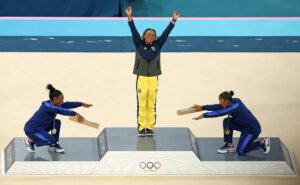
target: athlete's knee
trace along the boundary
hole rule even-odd
[[[245,154],[244,150],[240,147],[238,147],[237,146],[236,151],[239,156],[245,155]]]
[[[33,139],[34,137],[34,133],[30,131],[26,130],[25,131],[25,135],[29,138]]]
[[[150,105],[150,103],[147,107],[150,111],[154,111],[156,108],[156,106],[154,105]]]
[[[226,129],[224,129],[224,134],[226,135],[230,135],[231,131],[232,130]]]
[[[146,106],[139,106],[138,108],[138,112],[141,114],[145,112],[145,114],[147,109]]]

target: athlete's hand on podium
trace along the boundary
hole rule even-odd
[[[85,118],[78,113],[76,113],[76,115],[78,122],[82,122]]]
[[[195,105],[190,108],[194,108],[196,112],[197,111],[198,113],[198,111],[202,111],[202,109],[203,111],[202,106],[195,104],[193,104]]]
[[[82,101],[82,106],[86,108],[88,108],[94,105],[91,104],[85,103],[83,103]]]
[[[193,120],[197,120],[205,118],[204,117],[202,113],[200,116],[193,118]]]

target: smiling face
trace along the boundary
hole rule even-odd
[[[154,30],[150,29],[148,29],[148,30],[144,32],[143,37],[143,41],[144,39],[145,43],[151,45],[156,39],[156,34]]]

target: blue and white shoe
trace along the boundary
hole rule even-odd
[[[269,137],[265,137],[263,138],[264,142],[263,145],[264,153],[267,154],[270,152],[271,148],[271,141]]]
[[[217,152],[222,154],[227,153],[234,153],[235,151],[234,145],[230,145],[232,146],[228,145],[228,143],[227,143],[216,151],[219,151]]]
[[[33,140],[29,138],[25,138],[24,141],[25,146],[26,144],[26,149],[30,152],[35,152],[35,148]]]
[[[48,150],[48,152],[50,152],[63,153],[64,151],[64,150],[60,145],[56,143],[56,144],[49,145]]]

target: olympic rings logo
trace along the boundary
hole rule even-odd
[[[146,172],[150,171],[155,172],[159,169],[161,168],[161,163],[159,162],[140,162],[139,167]]]

